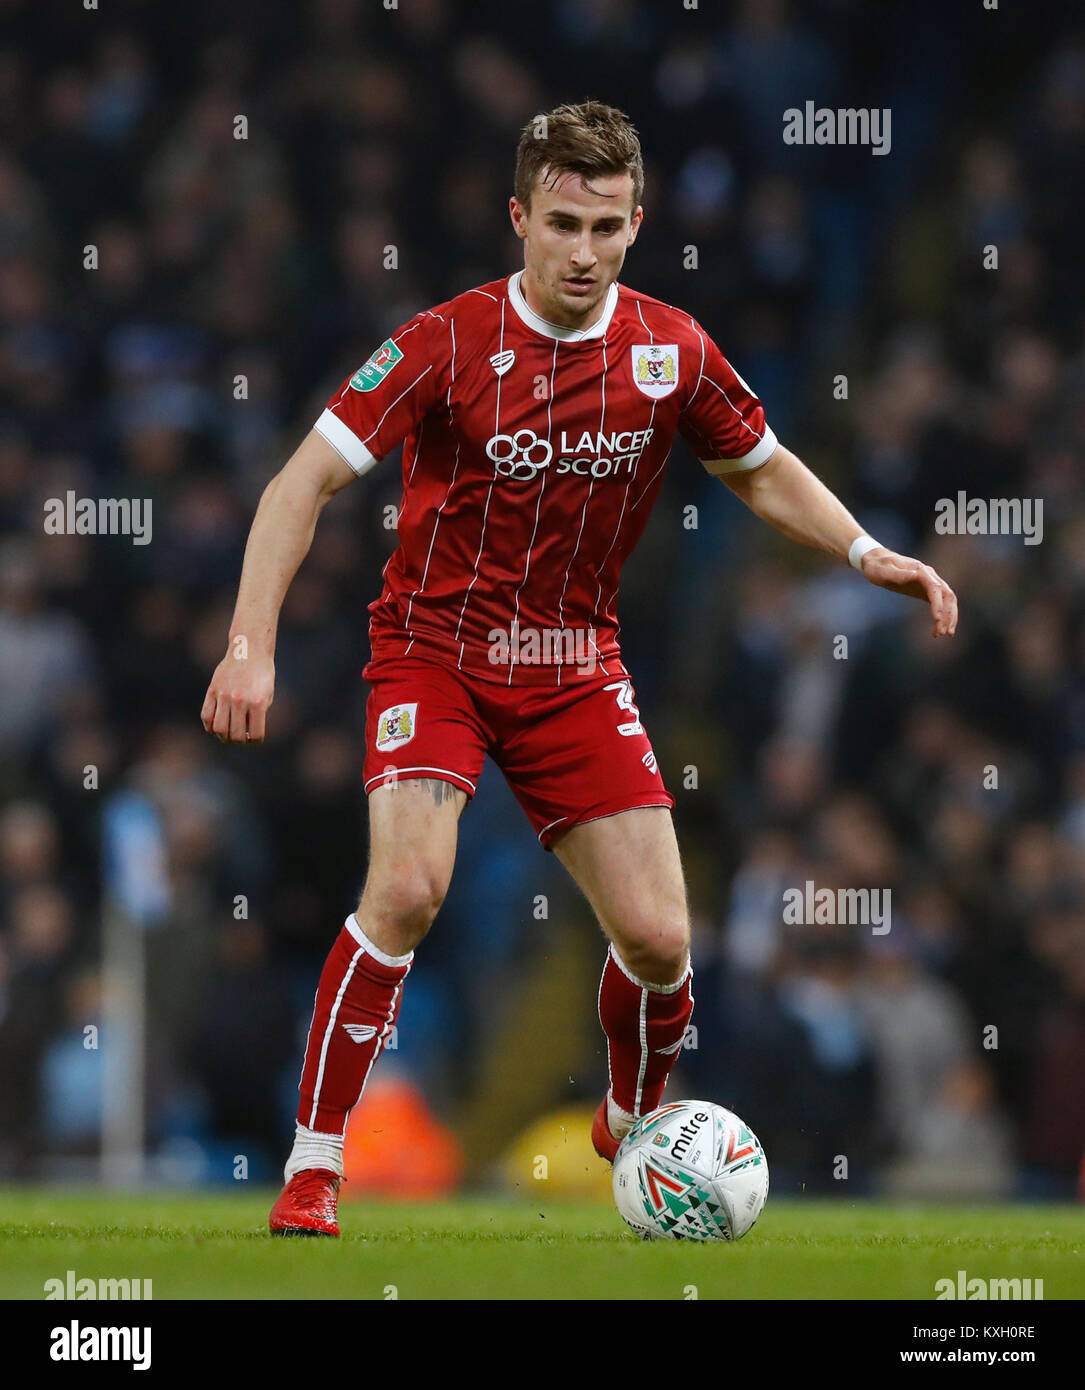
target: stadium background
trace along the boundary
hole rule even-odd
[[[1085,773],[1082,251],[1085,46],[1050,3],[950,19],[936,2],[664,5],[628,0],[549,4],[355,3],[43,7],[10,0],[0,17],[0,1177],[75,1180],[97,1173],[104,1066],[124,1037],[104,1024],[103,922],[135,916],[146,962],[145,1177],[154,1182],[229,1182],[243,1153],[252,1178],[274,1183],[287,1150],[315,977],[364,874],[365,824],[360,782],[366,608],[395,539],[384,519],[401,492],[395,457],[334,500],[284,607],[268,744],[226,749],[201,732],[198,709],[226,635],[247,527],[260,493],[342,379],[412,313],[522,263],[506,211],[519,126],[559,101],[595,96],[629,112],[645,144],[646,220],[622,281],[693,311],[764,400],[770,423],[884,541],[932,561],[962,599],[959,636],[935,643],[919,605],[879,592],[758,523],[677,444],[662,501],[624,577],[624,652],[676,809],[695,918],[696,1047],[684,1052],[670,1092],[720,1099],[749,1119],[767,1147],[776,1191],[1074,1196],[1085,1149]],[[493,767],[462,821],[457,876],[409,979],[395,1049],[379,1062],[384,1117],[405,1137],[391,1185],[418,1192],[491,1180],[525,1126],[559,1107],[594,1107],[607,1079],[594,1002],[603,942],[557,864],[542,853]],[[893,890],[890,935],[783,927],[782,892],[807,881]],[[783,145],[781,112],[805,103],[892,108],[892,153]],[[1044,499],[1044,540],[933,535],[935,500],[957,494]],[[43,534],[43,501],[76,496],[153,498],[154,540]],[[403,1150],[435,1159],[413,1172]]]

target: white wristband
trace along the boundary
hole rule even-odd
[[[863,558],[865,554],[874,549],[883,548],[880,542],[868,535],[860,535],[851,544],[848,554],[848,561],[851,566],[861,571]]]

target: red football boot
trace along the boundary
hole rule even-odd
[[[622,1140],[615,1137],[609,1128],[607,1110],[608,1098],[605,1096],[594,1117],[592,1125],[591,1136],[593,1145],[599,1156],[612,1163]]]
[[[320,1236],[339,1237],[340,1230],[337,1220],[337,1200],[341,1178],[330,1170],[317,1168],[301,1170],[287,1183],[271,1211],[269,1218],[269,1228],[272,1234],[284,1236]]]

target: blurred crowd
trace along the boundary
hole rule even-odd
[[[663,497],[623,587],[624,651],[676,810],[695,916],[695,1027],[672,1088],[729,1103],[756,1127],[784,1188],[1073,1196],[1085,1149],[1085,571],[1082,179],[1085,151],[1085,43],[1033,6],[1027,31],[994,11],[949,25],[934,0],[878,8],[852,0],[743,0],[689,10],[634,0],[555,0],[524,13],[496,0],[223,4],[214,7],[4,8],[0,54],[0,1174],[32,1176],[94,1151],[101,1108],[101,1060],[86,1031],[102,1021],[101,922],[123,890],[103,840],[104,809],[128,794],[153,809],[159,869],[142,912],[147,952],[149,1147],[166,1156],[247,1153],[270,1176],[285,1154],[316,974],[364,875],[366,831],[361,779],[366,612],[396,538],[384,519],[401,492],[395,458],[334,499],[284,607],[267,744],[224,749],[198,723],[205,685],[224,648],[247,527],[260,492],[348,373],[414,312],[521,264],[506,212],[518,129],[540,109],[593,95],[629,112],[645,145],[647,219],[621,280],[693,312],[762,398],[775,432],[836,490],[875,537],[932,562],[961,597],[959,635],[935,642],[918,604],[880,592],[766,529],[676,446]],[[406,989],[394,1064],[451,1120],[474,1089],[508,982],[534,958],[548,929],[531,904],[580,913],[492,767],[463,819],[456,880]],[[781,114],[806,102],[892,108],[893,151],[783,145]],[[892,889],[890,933],[784,924],[781,894],[806,883]],[[1043,498],[1044,538],[934,534],[935,503],[964,489],[971,497]],[[44,534],[42,505],[67,495],[151,498],[154,538]],[[607,1072],[601,1046],[552,1099],[601,1095]]]

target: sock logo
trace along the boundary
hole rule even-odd
[[[682,1037],[676,1042],[668,1046],[654,1050],[657,1055],[674,1055],[682,1048],[687,1034],[683,1033]]]
[[[342,1024],[344,1029],[356,1044],[360,1044],[375,1037],[378,1030],[375,1026],[352,1024]]]

